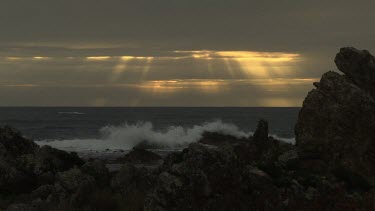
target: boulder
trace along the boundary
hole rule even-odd
[[[34,166],[29,163],[32,163],[33,159],[32,153],[36,153],[34,152],[37,151],[38,147],[33,141],[23,138],[20,133],[16,130],[7,126],[0,128],[0,197],[4,197],[12,193],[18,193],[27,192],[33,189],[37,183],[34,175],[31,168]]]
[[[155,187],[146,200],[145,210],[186,210],[199,209],[204,210],[220,201],[227,201],[228,204],[222,209],[228,208],[234,209],[242,203],[231,198],[240,194],[242,169],[235,153],[232,145],[225,145],[218,147],[212,147],[198,143],[193,143],[186,149],[179,156],[175,155],[167,157],[168,162],[165,162],[161,168],[162,171],[158,174]]]
[[[136,191],[140,191],[145,192],[150,188],[152,187],[153,180],[153,176],[150,171],[145,168],[139,168],[131,164],[124,164],[118,173],[113,177],[111,181],[111,185],[112,189],[120,191],[121,193],[125,195],[129,193],[131,194],[132,192]]]
[[[257,145],[261,146],[265,145],[268,140],[268,122],[264,120],[260,120],[258,123],[256,130],[253,136],[253,139],[256,144],[257,142]]]
[[[363,89],[370,92],[372,96],[375,96],[375,58],[366,50],[360,50],[350,47],[345,48],[341,48],[339,53],[336,55],[335,62],[339,70],[343,72],[347,76],[357,85]]]
[[[127,154],[121,158],[117,159],[117,162],[127,162],[137,164],[135,163],[139,164],[154,163],[159,161],[162,159],[161,156],[155,153],[144,149],[139,148],[135,148]]]
[[[111,176],[108,169],[105,164],[106,163],[101,160],[92,160],[94,161],[89,161],[87,162],[80,168],[83,173],[91,176],[95,179],[96,183],[101,187],[104,187],[108,185],[109,184],[110,176]]]
[[[220,133],[214,132],[205,132],[202,134],[202,138],[199,141],[199,143],[211,145],[215,146],[219,146],[225,144],[235,144],[239,142],[244,142],[248,141],[244,138],[243,139],[239,139],[233,136],[229,135],[225,135]]]
[[[53,148],[49,146],[43,146],[35,152],[35,173],[38,174],[50,171],[54,173],[68,170],[76,166],[78,167],[82,165],[84,163],[82,159],[80,159],[76,153],[72,152],[69,153],[64,151]]]
[[[372,177],[375,173],[375,142],[373,141],[375,136],[375,101],[372,94],[375,78],[374,58],[366,51],[360,51],[353,48],[343,48],[337,55],[335,60],[338,67],[346,75],[342,75],[331,71],[324,74],[319,83],[313,83],[317,87],[309,92],[303,103],[303,106],[299,114],[295,130],[296,138],[296,142],[299,152],[302,157],[309,157],[309,159],[321,159],[328,163],[333,167],[339,165],[351,171],[359,173],[367,178]]]
[[[57,201],[63,202],[65,201],[69,206],[76,207],[80,207],[90,202],[90,196],[96,191],[97,187],[95,180],[92,176],[85,174],[78,168],[74,168],[64,172],[59,172],[56,176],[55,191],[54,195],[58,197]]]
[[[26,139],[22,136],[20,132],[13,128],[6,126],[1,128],[0,129],[0,158],[4,159],[5,158],[15,158],[21,155],[34,153],[38,148],[38,145],[37,145],[31,140]]]

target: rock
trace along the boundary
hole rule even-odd
[[[44,185],[42,186],[41,186],[36,189],[31,193],[31,197],[34,199],[44,199],[42,200],[46,199],[49,195],[55,191],[55,189],[54,185]]]
[[[147,141],[148,140],[144,140],[142,141],[135,146],[134,149],[158,149],[168,147],[166,146],[160,145],[153,142]]]
[[[278,157],[278,161],[283,164],[286,165],[293,162],[297,161],[299,157],[298,158],[298,153],[295,149],[291,149],[293,150],[290,150],[282,154]]]
[[[124,164],[118,173],[113,178],[111,182],[111,186],[116,189],[125,189],[129,188],[129,186],[133,184],[139,174],[138,175],[138,170],[134,165],[128,164]]]
[[[33,141],[26,139],[22,137],[21,133],[13,128],[6,126],[7,127],[0,128],[0,158],[13,158],[17,157],[21,155],[34,153],[37,148],[38,150],[38,147]]]
[[[9,206],[6,210],[7,211],[37,211],[40,209],[37,209],[37,208],[30,205],[30,204],[19,203],[17,204],[13,204]]]
[[[238,167],[239,163],[231,145],[224,145],[218,148],[211,147],[199,143],[189,144],[187,149],[180,153],[180,156],[173,155],[173,157],[160,168],[164,170],[158,175],[155,188],[146,200],[145,210],[179,210],[204,209],[210,207],[210,203],[218,201],[228,201],[232,194],[240,194],[241,178],[242,169]],[[235,209],[234,204],[228,205],[224,209],[232,205],[231,209]]]
[[[23,138],[19,132],[9,127],[0,128],[0,196],[4,193],[27,193],[41,185],[48,184],[52,184],[54,181],[54,173],[67,170],[75,166],[79,166],[83,164],[83,162],[76,154],[58,150],[48,146],[40,147],[30,140]]]
[[[152,187],[153,180],[154,178],[146,168],[138,168],[131,164],[124,164],[123,166],[117,174],[112,178],[111,183],[111,187],[116,190],[118,190],[122,193],[124,194],[131,193],[136,190],[139,191],[146,191],[151,187]]]
[[[154,163],[159,161],[163,158],[157,154],[153,152],[143,149],[138,148],[134,148],[134,149],[124,156],[124,157],[117,159],[117,162],[124,162],[145,164],[146,163]]]
[[[257,128],[253,136],[253,138],[254,142],[261,146],[262,145],[264,145],[268,140],[268,122],[264,120],[260,120],[258,123]]]
[[[90,196],[96,191],[97,187],[95,180],[92,176],[85,174],[78,168],[74,168],[64,172],[59,172],[56,177],[56,181],[55,186],[57,186],[57,191],[59,195],[58,197],[60,202],[63,201],[67,201],[68,205],[74,207],[81,207],[90,201]]]
[[[265,172],[261,170],[256,167],[248,165],[249,166],[244,167],[244,169],[242,173],[243,181],[244,179],[243,185],[245,185],[241,188],[246,188],[247,191],[262,190],[262,189],[273,188],[272,180],[270,176]]]
[[[49,146],[43,146],[38,150],[36,151],[35,156],[35,172],[36,174],[40,174],[46,172],[50,172],[57,173],[55,172],[65,171],[72,168],[76,166],[78,167],[82,165],[84,162],[79,158],[77,154],[72,152],[70,153],[61,150],[55,149]]]
[[[239,142],[246,142],[246,139],[239,139],[235,137],[230,135],[226,135],[214,132],[205,132],[202,134],[202,138],[199,141],[199,143],[217,146],[224,144],[235,144]]]
[[[375,103],[374,98],[370,95],[374,80],[373,57],[366,51],[361,51],[351,48],[343,48],[335,59],[339,69],[348,75],[343,75],[333,72],[328,72],[323,75],[319,83],[315,83],[316,89],[309,92],[304,102],[298,118],[295,131],[296,135],[296,143],[302,156],[308,154],[317,156],[313,159],[322,159],[333,166],[341,165],[351,171],[357,172],[366,177],[372,177],[375,173],[375,143],[372,141],[375,136]]]
[[[258,123],[256,130],[253,136],[253,142],[254,142],[257,149],[257,155],[258,157],[262,155],[264,156],[262,157],[269,157],[267,151],[272,153],[273,155],[272,149],[270,152],[270,150],[273,146],[273,144],[270,140],[269,142],[268,129],[268,122],[264,120],[260,120]]]
[[[34,166],[31,164],[33,160],[32,152],[33,154],[39,148],[33,141],[23,138],[19,132],[12,128],[8,127],[0,128],[0,199],[3,194],[12,193],[19,193],[31,191],[35,186],[37,182],[35,176],[30,168]]]
[[[103,161],[99,160],[93,160],[95,161],[91,161],[87,162],[80,168],[83,173],[92,176],[95,180],[97,185],[98,183],[99,187],[104,187],[108,185],[109,183],[110,178],[110,174],[108,169]]]
[[[358,50],[354,48],[341,48],[335,59],[335,62],[339,70],[344,73],[358,86],[370,92],[372,96],[375,96],[375,58],[366,50]]]
[[[3,194],[7,195],[12,193],[15,194],[28,192],[35,188],[37,182],[35,176],[31,174],[27,171],[23,169],[17,168],[15,160],[11,161],[5,160],[0,159],[0,197],[4,197]]]
[[[56,176],[56,183],[60,185],[68,192],[73,192],[77,191],[81,184],[87,181],[87,182],[94,183],[94,178],[88,175],[84,174],[83,174],[81,170],[77,168],[74,168],[64,172],[59,172]]]
[[[150,192],[151,188],[155,186],[155,177],[150,171],[145,168],[138,168],[131,164],[124,164],[120,171],[112,178],[111,185],[111,189],[121,194],[123,203],[127,204],[123,210],[142,210],[146,199],[146,195]]]

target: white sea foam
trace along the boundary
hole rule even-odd
[[[151,144],[168,148],[180,148],[197,141],[200,139],[205,131],[210,132],[216,132],[227,135],[231,135],[238,138],[247,137],[253,134],[251,132],[241,131],[236,125],[227,123],[217,120],[218,121],[209,122],[187,128],[180,126],[172,126],[163,131],[156,130],[151,122],[139,122],[136,124],[128,124],[126,123],[120,126],[108,126],[101,129],[102,138],[98,139],[80,139],[66,140],[42,141],[36,142],[41,145],[49,145],[56,148],[69,151],[78,151],[76,152],[88,151],[123,150],[127,150],[131,149],[138,144],[146,141]],[[293,142],[292,139],[284,139],[285,142]]]

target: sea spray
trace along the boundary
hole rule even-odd
[[[135,124],[131,124],[125,123],[118,126],[107,126],[100,129],[101,137],[97,139],[79,139],[65,140],[43,141],[38,141],[38,145],[49,145],[56,148],[69,151],[75,151],[79,152],[86,151],[98,151],[129,150],[140,143],[145,142],[163,148],[176,149],[185,147],[189,144],[200,140],[204,132],[217,132],[222,134],[229,135],[239,138],[247,137],[253,134],[251,132],[241,131],[236,125],[229,123],[225,123],[220,120],[215,120],[217,121],[208,122],[190,127],[175,126],[171,126],[164,130],[156,130],[151,122],[139,122]],[[285,139],[286,142],[293,142],[293,139]]]

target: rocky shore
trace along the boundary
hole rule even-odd
[[[295,129],[296,145],[291,145],[268,136],[268,122],[261,119],[253,136],[241,139],[217,133],[205,133],[199,142],[191,144],[181,152],[174,152],[164,157],[138,147],[116,162],[122,166],[116,171],[109,171],[107,163],[100,160],[83,160],[74,153],[69,153],[46,146],[40,147],[31,140],[25,139],[19,132],[9,127],[0,128],[0,210],[158,210],[332,210],[375,210],[375,58],[367,51],[363,51],[352,48],[342,48],[334,60],[342,73],[328,72],[323,75],[320,82],[314,83],[316,88],[309,92],[303,104]]]

